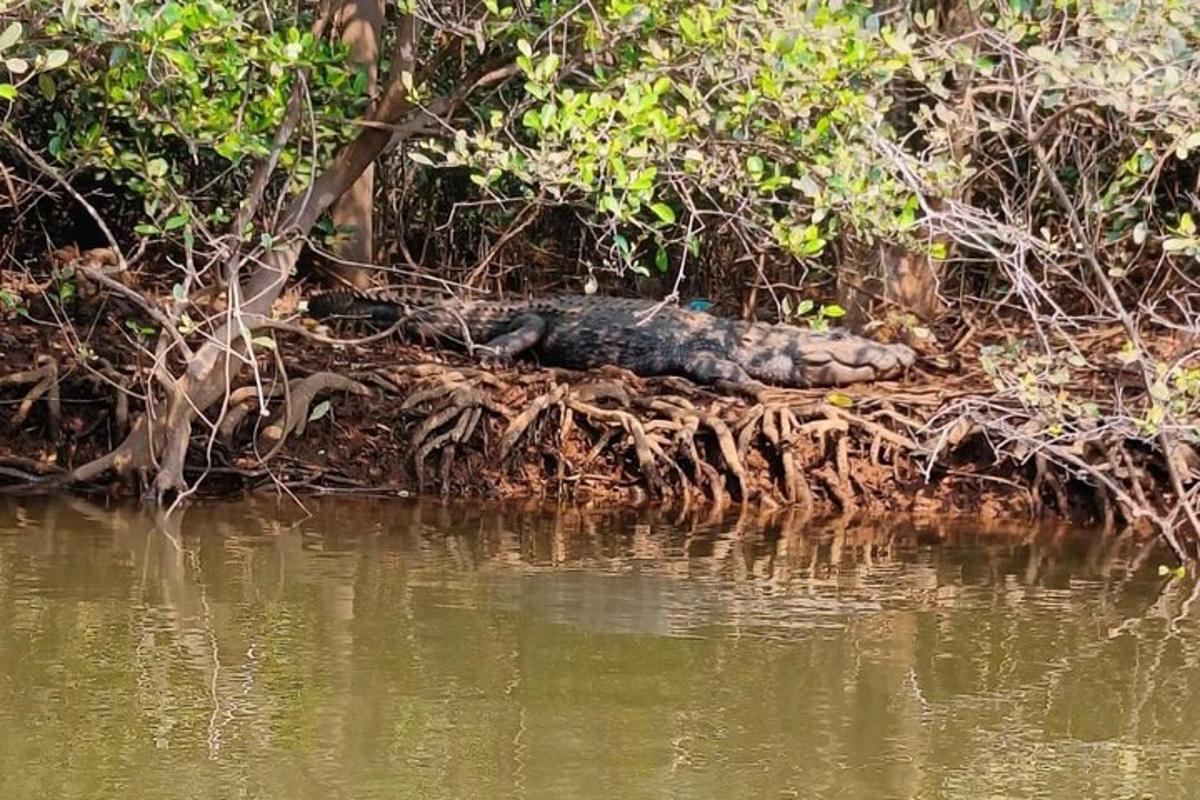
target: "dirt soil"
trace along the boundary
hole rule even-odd
[[[1096,510],[1057,483],[1045,489],[1032,469],[997,458],[978,436],[941,437],[933,466],[924,423],[950,400],[990,388],[983,373],[914,372],[906,380],[828,390],[774,390],[749,397],[732,387],[702,388],[681,379],[641,379],[620,370],[576,373],[524,364],[508,370],[486,370],[466,358],[385,340],[333,345],[293,332],[279,332],[276,346],[260,346],[256,381],[249,375],[230,395],[226,412],[215,429],[196,425],[188,478],[201,481],[205,494],[284,489],[295,492],[429,494],[498,498],[542,497],[588,504],[664,500],[684,504],[795,506],[806,512],[962,512],[1010,519],[1045,509],[1043,494],[1062,511],[1087,517]],[[55,476],[115,447],[142,408],[149,352],[129,361],[139,332],[122,314],[109,312],[67,326],[38,315],[0,317],[0,408],[5,419],[0,445],[0,484],[19,489],[39,476]],[[130,487],[115,483],[98,487],[119,494]]]

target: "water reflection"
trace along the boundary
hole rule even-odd
[[[1134,539],[1069,535],[1060,529],[983,531],[978,526],[847,520],[818,526],[781,513],[715,517],[307,500],[311,517],[294,505],[257,501],[199,506],[163,525],[130,507],[100,508],[79,500],[0,502],[0,797],[66,797],[833,797],[1191,796],[1200,768],[1194,732],[1200,719],[1200,665],[1193,584],[1158,578],[1159,553]]]

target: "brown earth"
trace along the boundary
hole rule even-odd
[[[925,423],[949,401],[990,389],[983,373],[938,374],[916,371],[904,381],[824,390],[773,390],[754,396],[696,386],[680,379],[642,379],[615,369],[584,374],[527,365],[500,371],[485,370],[468,360],[386,340],[333,345],[294,331],[277,333],[278,346],[259,348],[258,379],[232,392],[227,412],[216,431],[196,428],[189,480],[202,479],[205,494],[280,489],[296,492],[430,494],[499,498],[542,497],[591,504],[662,499],[683,505],[751,502],[766,507],[794,505],[804,512],[967,512],[985,517],[1019,518],[1049,506],[1076,516],[1096,515],[1095,503],[1063,481],[1047,482],[1032,468],[997,459],[977,435],[943,444],[931,468]],[[27,489],[33,475],[54,476],[114,448],[139,409],[149,354],[136,355],[134,327],[112,311],[67,326],[33,313],[0,320],[0,407],[9,409],[0,448],[0,484]],[[98,488],[123,493],[129,488],[115,484]],[[265,415],[260,413],[259,396],[269,396]]]
[[[769,390],[750,395],[736,387],[702,388],[678,378],[642,379],[617,369],[580,373],[522,364],[507,370],[486,370],[465,357],[397,343],[393,338],[284,322],[255,340],[255,369],[240,375],[209,427],[194,425],[187,476],[205,494],[275,491],[335,494],[430,494],[457,497],[558,499],[586,506],[663,500],[674,506],[794,508],[800,513],[968,513],[977,518],[1013,520],[1047,515],[1112,525],[1121,515],[1112,494],[1077,476],[1103,474],[1115,464],[1112,448],[1067,453],[1080,468],[1065,470],[1036,451],[1036,435],[1047,423],[1012,397],[998,403],[994,379],[981,369],[980,347],[1014,333],[991,330],[988,337],[967,320],[950,320],[918,367],[901,381],[858,385],[835,390]],[[127,273],[113,273],[107,289],[88,279],[113,265],[67,247],[51,254],[46,268],[0,273],[0,491],[28,491],[58,485],[69,471],[114,449],[141,412],[152,366],[155,326],[147,297],[163,311],[172,308],[171,287],[146,285]],[[1067,387],[1073,395],[1105,403],[1122,368],[1111,363],[1120,329],[1094,331],[1095,368],[1084,384]],[[1139,498],[1164,495],[1165,480],[1152,455],[1123,440],[1116,445]],[[74,487],[125,495],[138,487],[114,480]],[[221,313],[221,296],[190,298],[193,313]],[[62,297],[62,269],[87,262],[95,272],[73,271],[70,297]],[[276,304],[282,319],[295,319],[299,289]]]

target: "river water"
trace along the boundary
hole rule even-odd
[[[132,508],[103,508],[75,499],[0,501],[0,798],[1026,798],[1191,798],[1200,795],[1200,616],[1190,581],[1159,577],[1163,553],[1130,539],[1047,530],[983,531],[966,523],[924,527],[884,521],[810,525],[782,515],[676,519],[653,514],[317,500],[198,505],[163,523]]]

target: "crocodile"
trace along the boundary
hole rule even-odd
[[[316,295],[308,301],[308,314],[317,319],[348,318],[397,327],[404,335],[449,343],[503,362],[525,353],[547,366],[585,370],[608,365],[623,368],[642,376],[682,376],[702,385],[723,381],[752,385],[768,384],[796,388],[840,385],[898,377],[917,360],[914,351],[903,344],[883,344],[841,331],[815,332],[790,325],[736,320],[648,300],[590,295],[558,295],[526,300],[414,300],[392,292],[370,293],[353,290],[336,290]]]

